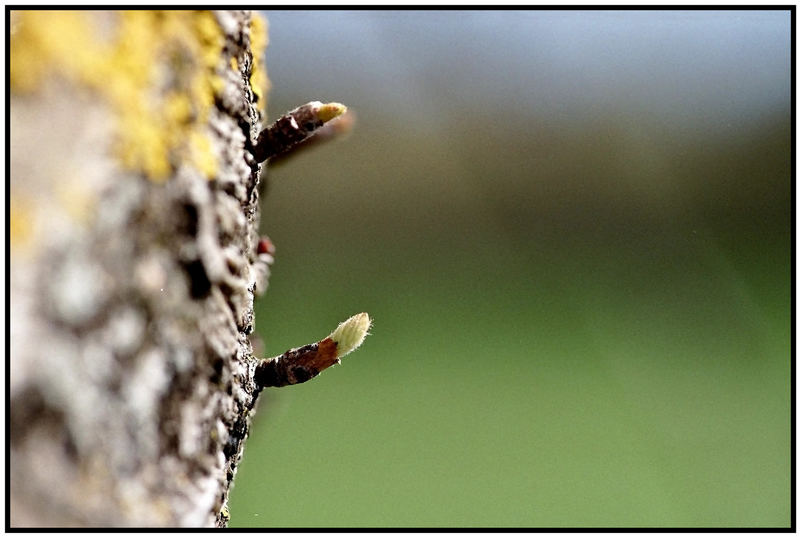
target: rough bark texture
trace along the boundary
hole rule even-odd
[[[11,182],[10,186],[11,308],[10,406],[10,526],[224,526],[228,520],[227,501],[254,403],[253,373],[256,363],[248,337],[253,329],[253,295],[266,289],[269,256],[258,252],[258,165],[251,157],[251,141],[260,129],[259,97],[266,80],[262,64],[266,29],[250,12],[11,12]]]

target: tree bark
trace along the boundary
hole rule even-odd
[[[257,392],[252,383],[256,364],[251,344],[254,294],[265,291],[271,258],[258,250],[258,189],[260,166],[252,157],[252,141],[260,130],[266,78],[262,59],[267,36],[263,21],[250,12],[10,12],[10,214],[10,354],[8,421],[10,428],[10,526],[225,526],[228,520],[227,499],[241,454]]]

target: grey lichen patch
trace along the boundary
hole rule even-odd
[[[70,326],[80,326],[90,321],[104,307],[110,296],[108,292],[110,277],[99,264],[95,263],[86,252],[70,251],[62,257],[56,257],[52,266],[52,272],[47,282],[47,293],[44,297],[43,308],[51,307],[50,311],[53,317]]]
[[[147,324],[144,311],[132,305],[124,305],[114,310],[106,324],[106,330],[102,337],[104,341],[113,342],[112,352],[121,357],[132,355],[138,350],[145,339]]]

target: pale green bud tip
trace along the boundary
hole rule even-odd
[[[347,109],[345,105],[335,102],[322,104],[317,112],[317,117],[324,123],[329,121],[345,113]]]
[[[371,325],[371,321],[367,313],[360,313],[353,316],[340,324],[329,337],[337,344],[336,355],[338,359],[354,350],[360,346],[365,338]]]

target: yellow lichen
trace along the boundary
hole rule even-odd
[[[15,94],[34,93],[50,79],[62,78],[70,83],[86,87],[103,97],[117,118],[113,148],[122,165],[129,169],[141,172],[156,182],[166,179],[181,165],[192,165],[210,179],[215,176],[217,165],[206,130],[216,95],[224,85],[217,71],[227,66],[222,54],[224,36],[213,13],[182,11],[129,11],[106,13],[83,11],[15,11],[10,42],[10,86]],[[111,35],[100,26],[110,17],[113,21]]]
[[[172,92],[166,96],[164,103],[164,113],[170,125],[177,125],[190,121],[192,110],[192,104],[189,96],[184,92]]]
[[[76,77],[97,59],[91,36],[93,34],[91,24],[81,12],[60,11],[42,12],[17,12],[10,48],[10,85],[12,90],[19,93],[35,91],[51,73]]]
[[[206,177],[213,177],[217,165],[216,158],[212,151],[212,145],[210,139],[206,133],[193,131],[190,137],[188,149],[189,153],[189,160],[194,167],[206,175]]]
[[[33,235],[33,228],[35,225],[34,217],[35,213],[34,209],[35,205],[24,197],[17,194],[13,194],[10,198],[8,219],[9,231],[9,240],[11,245],[16,246],[24,245],[28,243]]]
[[[76,172],[78,170],[64,170],[59,182],[54,185],[54,193],[59,201],[59,206],[64,207],[66,212],[74,222],[83,223],[87,223],[90,219],[94,212],[97,201],[96,193],[92,190],[87,185]]]
[[[220,53],[224,44],[224,37],[218,24],[213,14],[209,12],[200,12],[192,19],[197,40],[201,46],[201,56],[205,67],[212,70],[215,69],[220,60]]]
[[[269,83],[265,63],[265,55],[268,44],[268,38],[267,23],[266,19],[259,14],[254,12],[251,18],[251,27],[250,32],[251,48],[253,56],[253,63],[250,78],[250,84],[253,92],[258,99],[259,106],[264,114],[266,112],[266,94],[269,89]]]

